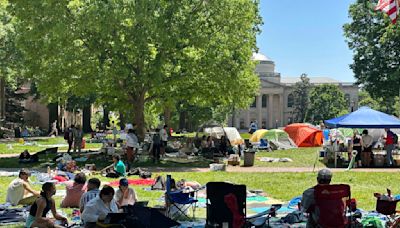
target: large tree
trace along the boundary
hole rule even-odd
[[[349,7],[349,15],[351,22],[344,25],[345,36],[349,47],[354,52],[353,61],[351,66],[358,84],[362,84],[364,89],[375,99],[382,99],[390,103],[395,102],[395,97],[399,95],[400,89],[400,63],[399,59],[400,53],[400,27],[399,23],[392,25],[387,15],[374,9],[378,1],[362,0],[358,0]]]
[[[306,120],[309,107],[309,92],[311,87],[310,80],[307,76],[307,75],[303,73],[300,77],[301,81],[296,83],[295,84],[293,90],[293,95],[294,101],[293,108],[294,118],[294,122],[303,122]]]
[[[321,121],[333,118],[346,113],[348,108],[345,99],[344,94],[337,85],[324,84],[326,85],[321,85],[313,87],[310,92],[310,106],[308,120],[313,121],[311,122]]]
[[[230,104],[234,102],[245,108],[259,85],[250,56],[256,48],[256,35],[259,31],[258,26],[261,22],[258,10],[258,0],[221,0],[217,1],[197,0],[184,1],[158,0],[135,1],[131,0],[43,0],[39,1],[11,0],[11,10],[18,20],[18,46],[23,52],[29,76],[38,82],[38,88],[50,97],[63,97],[70,92],[81,97],[93,91],[97,91],[101,100],[115,106],[123,106],[134,111],[134,122],[138,125],[139,134],[143,134],[145,104],[153,100],[162,102],[163,98],[170,96],[205,106],[216,103],[221,104]]]

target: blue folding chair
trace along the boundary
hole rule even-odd
[[[182,216],[182,215],[190,220],[191,218],[186,213],[191,207],[192,211],[193,219],[195,218],[195,214],[196,204],[198,200],[190,196],[190,193],[185,193],[181,190],[171,191],[171,179],[172,181],[171,175],[167,175],[166,182],[166,194],[165,194],[167,206],[166,211],[166,215],[172,219],[178,218]]]

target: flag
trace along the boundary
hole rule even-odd
[[[395,24],[398,16],[398,4],[397,0],[379,0],[379,1],[375,9],[375,10],[379,10],[387,14],[391,20],[392,24]]]

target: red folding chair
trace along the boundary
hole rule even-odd
[[[345,227],[350,222],[346,216],[347,212],[351,212],[348,207],[348,202],[350,198],[351,194],[349,185],[341,184],[336,184],[334,185],[318,185],[314,187],[315,207],[318,208],[320,213],[319,218],[318,225],[325,228],[332,228]]]

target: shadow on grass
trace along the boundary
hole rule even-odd
[[[210,160],[198,160],[191,162],[185,162],[183,161],[179,162],[163,160],[156,164],[152,162],[151,158],[147,158],[143,161],[131,163],[131,168],[148,168],[152,170],[173,170],[194,171],[198,168],[204,168],[208,167],[211,162]],[[22,164],[18,162],[18,156],[4,158],[0,158],[0,167],[5,168],[22,168],[37,169],[41,169],[45,168],[50,165],[51,169],[56,167],[56,162],[55,160],[56,154],[40,154],[39,157],[39,162],[34,163]],[[102,155],[97,155],[95,156],[89,156],[88,160],[81,162],[77,162],[78,167],[82,168],[87,164],[95,164],[97,169],[100,170],[112,163],[111,157],[106,157]],[[74,159],[78,157],[76,154],[71,154]],[[82,156],[86,155],[82,154]]]

